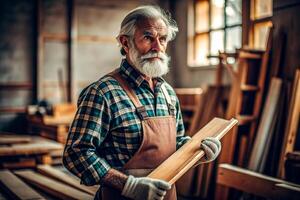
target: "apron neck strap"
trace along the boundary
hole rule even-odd
[[[124,90],[133,103],[134,105],[137,109],[141,107],[143,107],[137,96],[126,80],[122,77],[119,71],[119,69],[116,70],[108,74],[116,79],[119,83],[120,85]]]
[[[145,118],[147,117],[147,113],[144,106],[141,103],[134,91],[130,86],[126,80],[121,75],[119,69],[117,69],[112,72],[109,73],[109,76],[111,76],[118,81],[120,85],[124,90],[133,103],[137,110],[137,111],[141,118]],[[167,104],[168,110],[170,115],[175,115],[175,109],[172,104],[170,96],[165,86],[165,84],[161,84],[163,85],[161,86],[163,94],[167,102]]]
[[[175,115],[175,109],[173,105],[169,94],[164,83],[163,85],[162,83],[161,87],[163,94],[167,102],[167,104],[168,110],[170,115]]]

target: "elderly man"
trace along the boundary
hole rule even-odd
[[[176,192],[175,187],[164,181],[146,177],[149,173],[191,138],[184,136],[184,128],[178,100],[174,91],[161,77],[168,72],[169,57],[165,53],[168,42],[174,38],[178,29],[176,23],[168,14],[158,7],[152,6],[141,6],[129,12],[122,22],[120,31],[117,38],[121,46],[121,52],[124,56],[120,68],[106,75],[83,90],[78,101],[78,109],[73,122],[70,128],[63,159],[64,164],[69,170],[80,178],[82,183],[88,185],[101,184],[100,188],[96,195],[95,199],[104,199],[108,200],[128,198],[133,199],[167,199],[172,200],[176,199]],[[220,152],[221,144],[217,139],[207,138],[198,147],[203,149],[206,156],[204,162],[208,162],[214,160]]]

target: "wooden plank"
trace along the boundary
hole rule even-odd
[[[74,118],[75,113],[73,114],[66,115],[60,116],[51,116],[47,115],[43,116],[43,123],[46,125],[53,125],[51,126],[64,125],[69,126],[73,120]]]
[[[280,178],[284,178],[284,163],[286,158],[286,154],[293,151],[296,139],[298,128],[300,113],[300,70],[299,68],[296,72],[295,78],[294,79],[293,90],[290,104],[288,120],[287,119],[287,124],[283,141],[282,149],[280,157],[278,174]]]
[[[18,144],[11,147],[0,147],[0,156],[6,156],[13,155],[11,156],[18,155],[39,154],[41,154],[49,153],[49,151],[53,150],[57,150],[61,149],[61,147],[51,143],[43,142],[44,143],[24,144]]]
[[[275,125],[277,113],[277,106],[280,94],[282,84],[282,80],[278,78],[273,78],[270,85],[269,90],[262,115],[254,145],[252,150],[249,162],[248,169],[259,172],[263,172],[266,163],[266,159],[269,149],[274,127]]]
[[[31,139],[29,136],[15,135],[11,134],[13,135],[3,135],[0,133],[1,140],[0,141],[0,145],[18,144],[21,143],[28,143],[32,140]]]
[[[42,138],[41,137],[33,136],[32,138],[32,142],[23,144],[15,144],[11,146],[1,146],[0,149],[0,156],[5,156],[24,155],[42,154],[46,154],[53,150],[59,150],[63,149],[63,145],[59,143]]]
[[[65,183],[75,188],[92,195],[95,195],[98,189],[98,187],[96,186],[87,186],[80,184],[80,181],[55,168],[50,166],[51,165],[38,165],[37,168],[38,172],[46,176],[57,180],[63,183]]]
[[[56,181],[52,179],[42,175],[30,170],[21,170],[13,172],[15,173],[15,174],[25,180],[31,184],[52,195],[57,198],[62,199],[66,199],[70,200],[77,199],[83,199],[87,200],[90,199],[94,199],[94,197],[93,196],[86,193],[78,190],[72,187],[62,183]]]
[[[237,120],[234,119],[228,120],[217,118],[212,119],[207,125],[195,134],[190,141],[189,141],[173,154],[159,166],[155,170],[150,173],[148,177],[153,178],[164,180],[172,184],[176,182],[184,173],[194,166],[195,163],[201,159],[204,155],[204,151],[199,148],[200,143],[204,138],[209,137],[214,137],[220,140],[233,126],[237,124]]]
[[[43,197],[38,193],[30,187],[8,170],[1,170],[0,173],[0,179],[1,191],[2,189],[6,191],[10,198],[18,200],[39,200],[46,199]]]
[[[8,169],[27,168],[32,168],[36,167],[36,159],[34,158],[20,158],[19,160],[15,161],[3,161],[1,158],[0,162],[0,166],[3,168]]]
[[[248,170],[238,167],[227,164],[220,164],[218,168],[217,183],[225,186],[233,188],[252,194],[260,196],[267,198],[276,199],[299,199],[300,192],[294,189],[290,189],[293,187],[299,188],[300,186],[283,180],[274,178],[267,176]],[[292,187],[286,188],[284,190],[277,184],[284,184]]]

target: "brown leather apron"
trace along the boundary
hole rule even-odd
[[[143,132],[143,137],[142,142],[140,147],[134,155],[124,166],[120,171],[137,177],[142,177],[146,176],[154,169],[158,166],[171,155],[176,151],[176,124],[174,110],[171,106],[171,100],[169,95],[166,90],[165,86],[163,84],[162,87],[163,93],[167,101],[170,116],[148,117],[146,111],[140,102],[138,98],[135,93],[129,85],[119,73],[116,71],[110,74],[116,79],[132,101],[136,108],[139,115],[141,119],[142,128]],[[120,192],[108,187],[101,187],[101,195],[103,200],[114,200],[127,199],[121,196]],[[171,189],[167,193],[164,199],[167,200],[176,200],[176,189],[174,184]]]

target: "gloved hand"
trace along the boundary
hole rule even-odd
[[[219,154],[221,150],[221,142],[217,139],[212,137],[208,137],[201,141],[200,147],[204,152],[205,153],[204,158],[200,160],[200,161],[196,163],[196,165],[204,163],[207,163],[212,161],[216,159]]]
[[[154,179],[145,177],[141,177],[139,178],[129,175],[121,194],[126,197],[133,198],[131,199],[138,200],[162,200],[166,194],[167,190],[171,189],[171,185],[168,183],[162,180]]]

